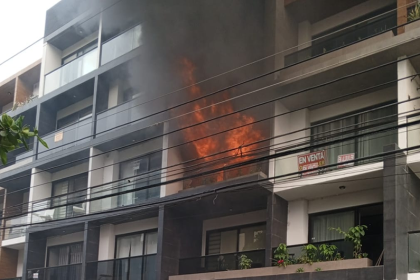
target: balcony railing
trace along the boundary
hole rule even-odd
[[[203,273],[212,272],[232,270],[236,270],[240,269],[239,263],[239,259],[241,255],[245,255],[252,260],[251,268],[264,267],[265,263],[265,250],[256,250],[252,251],[239,252],[227,254],[211,255],[199,257],[183,259],[179,261],[179,275],[188,274]]]
[[[57,89],[62,86],[71,82],[94,70],[98,68],[98,49],[96,48],[87,53],[80,57],[64,65],[50,73],[46,75],[45,79],[44,94],[47,94]]]
[[[92,187],[90,197],[95,198],[112,194],[112,196],[106,198],[90,201],[90,212],[98,212],[120,207],[136,204],[140,204],[150,199],[156,198],[160,198],[160,186],[146,188],[147,186],[161,182],[161,173],[157,171],[142,175],[137,178],[133,178],[128,181],[123,181],[96,187]],[[130,192],[118,195],[119,192],[128,191],[132,189],[136,189],[145,188],[145,189]]]
[[[30,269],[27,272],[27,279],[50,280],[80,280],[82,275],[82,264],[73,264],[69,265],[53,267]]]
[[[409,251],[409,272],[412,273],[416,273],[420,272],[420,232],[415,232],[417,233],[410,233],[409,236],[409,247],[408,245]]]
[[[298,51],[289,55],[285,56],[285,66],[287,66],[310,59],[310,58],[322,55],[352,44],[357,42],[383,33],[394,29],[397,25],[397,16],[396,12],[392,12],[380,17],[346,28],[341,32],[333,34],[324,38],[315,40],[313,45],[307,48]]]
[[[129,52],[138,47],[142,44],[141,39],[142,32],[141,25],[138,25],[125,32],[109,40],[102,45],[101,62],[101,66]]]
[[[146,255],[148,256],[143,256],[119,259],[109,260],[104,261],[92,262],[87,263],[86,268],[86,280],[156,280],[156,255]]]
[[[40,201],[34,202],[32,206],[33,213],[32,214],[32,223],[38,223],[42,222],[62,219],[84,215],[86,214],[86,202],[80,202],[87,199],[87,190],[84,190],[73,193],[70,195],[64,195],[54,198],[52,202],[50,198]],[[70,203],[73,204],[60,207],[49,209],[51,205],[57,206]]]
[[[6,217],[5,228],[6,226],[4,240],[9,239],[17,238],[20,237],[25,236],[27,226],[18,226],[20,225],[24,225],[28,224],[28,219],[27,215],[24,215],[24,216],[8,219]]]
[[[20,280],[23,278],[21,277],[17,277],[13,278],[9,278],[5,279],[1,278],[0,280]]]
[[[42,158],[50,155],[53,153],[67,149],[90,141],[90,137],[92,133],[92,118],[88,118],[71,125],[67,126],[61,130],[55,131],[42,137],[44,141],[48,144],[48,149],[42,145],[38,145],[38,158]]]

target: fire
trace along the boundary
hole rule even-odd
[[[229,130],[228,132],[196,141],[192,143],[198,157],[203,158],[205,162],[212,161],[217,158],[230,156],[231,159],[212,167],[217,168],[222,166],[240,162],[251,158],[250,152],[257,146],[243,146],[263,139],[262,132],[252,124],[240,128],[234,129],[233,128],[254,122],[254,117],[244,114],[236,113],[222,118],[183,130],[183,134],[186,141],[190,141],[204,137],[222,131]],[[232,103],[228,101],[215,105],[213,104],[229,99],[229,92],[224,92],[215,97],[207,98],[203,98],[193,103],[189,110],[195,112],[180,120],[182,128],[183,127],[195,124],[234,112]],[[184,58],[182,61],[183,68],[182,73],[183,80],[186,85],[191,85],[197,83],[194,73],[196,68],[190,60]],[[199,85],[194,85],[188,88],[188,94],[190,99],[195,99],[204,95]],[[242,167],[241,171],[229,171],[229,177],[235,177],[253,172],[253,170],[246,170]],[[221,173],[213,176],[211,182],[225,180],[226,174]],[[232,151],[223,154],[217,157],[207,157],[205,156],[232,149]],[[193,182],[191,187],[204,184],[201,182]],[[232,172],[240,173],[235,175]],[[201,110],[199,109],[207,107]],[[252,169],[252,167],[247,168]]]

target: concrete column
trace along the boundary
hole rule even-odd
[[[406,162],[406,155],[402,152],[385,157],[384,161],[383,180],[383,197],[384,201],[383,205],[384,229],[384,279],[387,280],[407,280],[408,268],[408,242],[409,220],[409,208],[410,194],[408,188],[407,180],[408,176]],[[384,147],[384,152],[393,151],[400,149],[395,143]]]
[[[420,79],[418,76],[414,78],[409,78],[402,80],[398,82],[398,102],[406,101],[415,98],[420,97],[419,91],[417,90],[420,86]],[[408,130],[412,136],[413,135],[420,136],[420,132],[418,132],[420,127],[419,125],[415,125],[404,128],[399,129],[398,134],[398,146],[402,149],[406,148],[408,144],[413,146],[420,144],[418,137],[411,137],[411,139],[408,139]],[[398,105],[399,124],[403,124],[407,122],[407,119],[404,117],[418,113],[414,111],[420,109],[420,100],[415,100],[403,103]],[[398,63],[398,80],[412,75],[415,75],[418,71],[415,70],[410,60],[404,60]],[[399,57],[400,60],[407,56],[402,56],[404,57]]]
[[[280,197],[274,193],[272,193],[268,196],[267,207],[267,213],[266,236],[266,240],[265,265],[268,267],[272,265],[272,256],[273,248],[277,247],[281,243],[287,243],[287,222],[288,202]]]
[[[82,271],[81,280],[82,280],[86,279],[87,273],[91,272],[87,270],[87,262],[98,261],[99,244],[100,232],[100,227],[96,226],[93,225],[87,222],[85,224],[84,237],[83,250]]]
[[[47,239],[39,235],[27,233],[26,236],[26,240],[24,252],[22,280],[28,280],[28,269],[39,268],[45,267],[46,251],[46,247]]]

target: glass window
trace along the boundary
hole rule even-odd
[[[82,120],[88,118],[90,118],[92,114],[92,106],[87,107],[77,112],[67,116],[58,120],[57,121],[57,129],[63,128],[64,127]]]
[[[97,47],[97,42],[95,39],[95,41],[85,46],[73,53],[69,55],[62,59],[62,65],[66,64],[76,59],[77,58],[82,56]]]
[[[321,125],[316,126],[311,129],[312,140],[313,144],[320,144],[331,141],[345,138],[384,128],[395,126],[397,123],[396,115],[397,111],[397,106],[390,106],[385,108],[331,122]],[[383,146],[397,142],[397,135],[395,130],[392,130],[374,134],[333,144],[313,150],[327,150],[327,164],[332,164],[337,163],[339,155],[351,154],[355,153],[355,158],[359,158],[383,152]],[[356,114],[351,112],[351,115]]]
[[[348,211],[344,212],[328,214],[314,215],[310,216],[310,242],[321,242],[335,240],[343,239],[343,236],[336,231],[330,230],[328,229],[332,228],[339,228],[344,231],[347,231],[349,228],[354,226],[355,218],[355,211]]]
[[[55,182],[53,182],[52,193],[52,197],[51,206],[57,206],[69,203],[73,203],[72,205],[62,206],[64,207],[53,208],[54,212],[54,219],[59,219],[81,215],[85,214],[85,202],[78,203],[78,201],[83,201],[87,193],[88,174],[82,174],[66,179]],[[64,195],[68,193],[70,195]]]
[[[82,262],[83,248],[83,244],[81,241],[80,243],[68,244],[51,247],[48,248],[48,261],[47,266],[52,267],[73,264],[77,264]]]
[[[152,254],[157,254],[157,232],[148,232],[146,233],[137,233],[125,236],[117,237],[116,258],[124,258],[133,257]]]
[[[256,250],[265,248],[265,236],[266,228],[265,224],[261,225],[249,226],[244,226],[233,229],[229,229],[213,231],[208,234],[207,245],[207,255],[219,254],[223,254],[239,252]]]

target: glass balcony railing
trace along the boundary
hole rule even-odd
[[[9,239],[17,238],[20,237],[25,236],[27,226],[19,226],[22,225],[27,225],[28,223],[28,217],[29,216],[25,215],[24,216],[8,219],[6,217],[5,226],[6,230],[5,228],[4,240]]]
[[[44,94],[47,94],[73,81],[94,70],[98,68],[98,48],[96,48],[78,58],[64,65],[50,73],[45,76]]]
[[[96,187],[92,187],[90,197],[95,198],[108,195],[112,195],[112,196],[96,200],[90,202],[90,213],[103,211],[119,207],[122,207],[136,204],[140,204],[150,199],[159,198],[160,196],[160,186],[149,188],[146,187],[150,185],[159,183],[161,180],[161,173],[157,171],[141,176],[137,179],[133,178],[127,181],[129,182],[122,181],[118,183],[114,183]],[[146,188],[146,189],[134,191],[118,195],[119,192],[129,191],[137,188]]]
[[[251,268],[257,268],[265,266],[265,250],[256,250],[252,251],[249,251],[224,254],[203,256],[201,257],[183,259],[179,260],[179,275],[188,274],[203,273],[212,272],[234,270],[240,269],[239,264],[239,259],[241,255],[245,255],[252,260]]]
[[[156,280],[156,255],[146,255],[148,256],[143,256],[120,259],[108,260],[104,261],[92,262],[87,263],[86,268],[86,280],[105,280],[109,279],[128,280]]]
[[[101,65],[103,65],[129,52],[138,47],[142,44],[141,37],[142,39],[142,30],[141,25],[138,25],[125,32],[113,38],[102,44]]]
[[[13,278],[9,278],[5,279],[1,278],[0,280],[20,280],[23,278],[21,277],[17,277]]]
[[[82,275],[82,264],[73,264],[69,265],[53,267],[30,269],[27,272],[27,279],[50,280],[80,280]]]
[[[90,137],[92,133],[92,118],[88,118],[66,127],[61,130],[55,131],[49,134],[42,136],[43,140],[48,144],[48,149],[42,145],[38,145],[38,158],[42,158],[50,155],[56,152],[64,150],[90,141]]]
[[[86,202],[82,202],[87,199],[87,190],[83,190],[67,195],[57,197],[53,199],[48,198],[42,201],[34,202],[32,206],[32,223],[37,223],[68,218],[73,217],[81,216],[86,214]],[[70,203],[73,205],[68,205],[49,209],[51,205],[57,206]]]
[[[315,39],[313,45],[307,48],[300,50],[289,55],[285,56],[285,66],[291,65],[322,55],[363,40],[383,33],[394,29],[397,25],[397,12],[390,12],[383,16],[354,25],[348,28],[341,28],[345,30],[339,32],[335,32],[331,35],[324,38]]]

